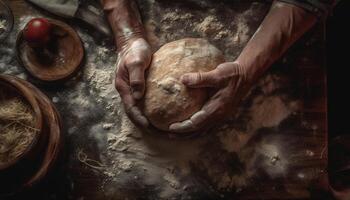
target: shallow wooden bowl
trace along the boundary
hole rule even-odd
[[[25,80],[18,79],[19,82],[27,87],[32,90],[39,103],[40,108],[41,107],[48,130],[48,136],[45,150],[42,152],[40,162],[38,163],[37,170],[33,173],[29,179],[28,178],[22,187],[29,188],[37,184],[47,176],[54,168],[55,164],[59,158],[64,144],[64,139],[62,133],[62,125],[60,116],[56,108],[49,98],[42,92],[37,88],[28,82],[24,81]]]
[[[60,117],[55,107],[49,98],[37,88],[29,82],[19,78],[11,76],[6,78],[11,81],[24,87],[31,91],[32,94],[37,101],[41,110],[43,117],[44,126],[43,127],[43,132],[46,137],[43,147],[40,152],[36,156],[36,160],[34,164],[32,169],[22,174],[14,179],[7,179],[4,185],[0,180],[0,198],[5,197],[12,196],[19,193],[30,189],[37,185],[50,174],[55,167],[55,164],[60,157],[60,153],[63,148],[62,128]]]
[[[39,56],[28,44],[23,38],[23,33],[24,32],[20,31],[17,37],[16,47],[17,55],[19,61],[30,74],[34,77],[44,82],[58,82],[66,80],[73,76],[79,69],[83,60],[84,56],[84,51],[82,43],[78,34],[73,28],[66,24],[60,21],[54,20],[48,20],[52,25],[53,29],[52,33],[53,35],[53,39],[49,46],[53,49],[51,52],[53,58],[51,62],[47,62],[47,60]]]
[[[8,174],[10,172],[15,172],[18,168],[22,168],[22,167],[30,164],[32,160],[38,152],[42,143],[44,139],[42,132],[43,124],[43,116],[38,101],[30,90],[22,85],[12,81],[8,78],[10,76],[0,75],[0,87],[4,87],[7,94],[4,95],[14,95],[18,96],[24,100],[32,109],[34,114],[35,124],[35,129],[37,129],[37,133],[30,144],[22,154],[16,158],[4,164],[0,164],[0,175]]]

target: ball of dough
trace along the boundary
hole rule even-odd
[[[180,82],[180,77],[186,73],[193,72],[206,72],[214,69],[225,60],[221,51],[212,45],[205,39],[191,38],[187,38],[168,43],[161,47],[153,56],[151,64],[147,74],[145,95],[143,105],[144,113],[151,123],[157,128],[161,130],[168,131],[169,125],[175,122],[179,122],[187,119],[193,114],[201,109],[208,97],[206,88],[189,88]]]

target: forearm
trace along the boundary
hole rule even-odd
[[[101,0],[102,4],[115,37],[115,41],[118,49],[119,50],[125,46],[128,40],[132,38],[144,37],[144,31],[139,11],[136,2],[133,0]]]
[[[314,15],[305,11],[301,8],[289,4],[278,2],[274,2],[269,12],[256,32],[245,47],[238,58],[237,61],[242,67],[246,69],[247,79],[254,80],[257,78],[273,63],[299,38],[315,24],[317,19]]]

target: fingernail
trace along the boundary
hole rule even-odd
[[[142,97],[142,93],[138,91],[134,91],[136,92],[133,92],[133,98],[137,99],[141,99]]]
[[[140,117],[140,123],[141,123],[143,127],[148,127],[149,125],[149,124],[148,120],[144,117],[142,117],[144,116]]]

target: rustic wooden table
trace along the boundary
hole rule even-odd
[[[317,26],[292,47],[281,60],[277,62],[257,84],[234,116],[228,119],[226,123],[197,138],[185,140],[171,140],[142,133],[131,124],[122,110],[120,99],[113,87],[113,73],[117,56],[111,43],[98,43],[92,32],[73,20],[67,21],[80,33],[86,52],[85,65],[77,77],[63,85],[53,87],[49,87],[38,84],[26,73],[16,60],[14,52],[16,34],[30,18],[37,16],[55,17],[33,7],[22,0],[10,0],[9,4],[15,16],[15,27],[10,37],[0,47],[0,73],[16,75],[33,82],[53,100],[61,114],[64,124],[66,143],[64,151],[65,157],[47,179],[33,190],[9,199],[91,199],[266,199],[308,199],[317,194],[312,193],[312,183],[327,168],[326,81],[322,25]],[[262,1],[194,1],[159,1],[139,1],[142,14],[150,42],[155,50],[164,43],[185,37],[205,37],[225,53],[228,60],[234,59],[254,32],[266,13],[270,5]]]

